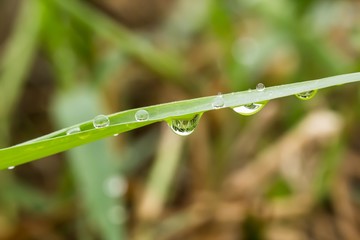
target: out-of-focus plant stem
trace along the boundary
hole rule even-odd
[[[0,146],[6,145],[8,134],[10,116],[15,105],[24,79],[30,67],[36,52],[36,49],[42,22],[43,9],[40,1],[23,1],[13,32],[5,46],[3,53],[0,60],[0,94],[1,98],[0,105]]]

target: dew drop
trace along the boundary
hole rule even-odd
[[[194,131],[197,126],[201,116],[201,114],[197,114],[186,118],[175,118],[168,121],[168,124],[173,131],[174,132],[179,135],[181,136],[185,136],[189,135]]]
[[[224,107],[225,103],[222,95],[221,94],[217,96],[216,96],[213,101],[212,104],[212,105],[214,109],[218,109]]]
[[[256,90],[259,91],[264,91],[265,89],[265,85],[262,83],[258,83],[256,87]]]
[[[74,128],[69,128],[71,129],[67,130],[66,135],[69,135],[80,132],[81,131],[80,127],[72,127]]]
[[[136,121],[141,122],[141,121],[145,121],[149,119],[149,115],[148,111],[141,109],[142,110],[138,110],[135,114],[135,117]]]
[[[119,133],[117,133],[112,136],[116,136],[115,137],[119,135]]]
[[[294,95],[298,98],[302,100],[309,100],[311,99],[316,95],[317,91],[317,90],[312,90],[304,92]]]
[[[252,103],[244,105],[243,105],[236,107],[233,108],[234,111],[242,115],[243,115],[247,116],[252,115],[258,112],[265,106],[267,102],[261,102],[257,103]]]
[[[126,192],[127,188],[127,183],[125,179],[120,176],[116,175],[110,177],[104,181],[103,188],[105,194],[110,197],[116,198],[120,197]]]
[[[102,128],[106,127],[110,125],[110,120],[107,116],[103,115],[100,115],[96,116],[93,120],[93,126],[96,128]]]
[[[12,166],[8,167],[9,170],[11,170],[15,168],[15,166]]]

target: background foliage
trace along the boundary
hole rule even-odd
[[[70,151],[0,172],[0,239],[261,239],[356,239],[360,236],[359,201],[359,88],[356,83],[320,91],[310,102],[287,98],[272,101],[255,116],[243,117],[228,109],[205,113],[194,133],[185,138],[173,134],[165,123],[153,125],[83,146]],[[95,116],[153,104],[243,90],[254,87],[259,81],[269,86],[359,71],[360,38],[359,5],[356,1],[222,0],[131,1],[101,0],[84,1],[56,0],[27,1],[1,0],[0,8],[0,146],[6,147],[91,118]]]

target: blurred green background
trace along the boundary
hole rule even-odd
[[[178,239],[311,240],[360,239],[360,110],[359,84],[349,84],[320,91],[311,101],[304,101],[291,97],[275,100],[254,116],[244,117],[228,109],[205,113],[194,133],[186,138],[173,134],[166,123],[156,124],[83,146],[8,170],[0,172],[0,239],[40,239],[53,240],[70,239],[93,240],[97,239],[174,240]],[[132,108],[253,88],[259,83],[271,86],[360,71],[360,2],[353,0],[274,0],[56,0],[0,0],[0,147],[7,147],[92,118],[100,114],[107,114]]]

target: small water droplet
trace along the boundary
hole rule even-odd
[[[253,103],[240,106],[236,107],[233,108],[234,111],[242,115],[243,115],[247,116],[252,115],[258,112],[265,106],[267,102],[260,102],[258,103]]]
[[[104,185],[103,186],[104,192],[107,196],[115,198],[121,197],[126,191],[127,189],[127,183],[125,179],[120,176],[116,175],[110,177],[104,181]]]
[[[214,109],[218,109],[224,107],[225,103],[222,95],[221,94],[217,96],[216,96],[213,101],[212,104],[212,105]]]
[[[96,116],[93,120],[93,126],[96,128],[102,128],[106,127],[110,125],[110,120],[107,116],[103,115],[100,115]]]
[[[111,207],[108,212],[108,217],[111,223],[118,225],[124,223],[126,221],[126,217],[127,218],[125,209],[120,205],[116,205],[112,207]]]
[[[11,170],[15,168],[15,166],[12,166],[8,167],[9,170]]]
[[[265,89],[265,85],[262,83],[258,83],[256,86],[256,90],[259,91],[264,91]]]
[[[195,114],[195,115],[185,118],[180,118],[170,119],[172,120],[168,121],[168,124],[173,131],[177,134],[181,136],[185,136],[189,135],[194,131],[197,126],[201,116],[201,114]]]
[[[148,111],[141,109],[142,110],[138,110],[135,114],[135,117],[136,121],[141,122],[141,121],[145,121],[149,119],[149,115]]]
[[[116,136],[115,137],[119,135],[119,133],[117,133],[112,136]]]
[[[80,132],[81,131],[80,127],[74,127],[72,128],[68,130],[67,129],[66,135],[69,135]]]
[[[310,90],[312,91],[308,91],[300,93],[295,95],[296,97],[302,100],[309,100],[311,99],[316,95],[317,91],[318,90]]]

